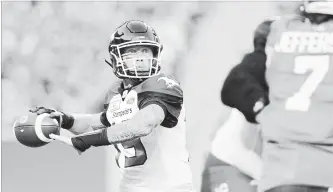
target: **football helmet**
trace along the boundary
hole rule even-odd
[[[305,13],[316,14],[333,15],[333,1],[331,0],[304,0],[303,3],[303,5],[301,7],[301,11],[304,11]]]
[[[160,68],[161,52],[163,47],[158,36],[154,29],[143,21],[135,20],[127,21],[117,28],[110,38],[108,49],[109,54],[111,62],[107,62],[113,69],[114,74],[119,78],[143,79],[151,77],[159,74],[161,67]],[[152,49],[153,56],[148,58],[132,58],[129,60],[124,61],[124,50],[134,46],[146,46]],[[139,70],[137,61],[141,60],[140,61],[144,60],[148,61],[150,66],[148,70]],[[128,61],[132,63],[130,66],[127,65]]]

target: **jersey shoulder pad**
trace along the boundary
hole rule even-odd
[[[157,104],[163,108],[165,114],[165,118],[161,124],[161,126],[168,128],[172,128],[177,125],[179,116],[181,111],[183,107],[183,92],[180,86],[179,82],[176,81],[175,78],[161,74],[150,78],[146,80],[137,87],[135,88],[138,93],[138,97],[139,109],[141,109],[150,104]]]
[[[287,26],[286,24],[289,17],[290,16],[277,16],[269,18],[270,21],[272,21],[270,25],[270,32],[267,38],[267,45],[270,46],[274,46],[280,34],[285,30]]]
[[[273,21],[270,28],[270,33],[267,40],[267,45],[273,46],[282,34],[283,32],[287,31],[291,24],[296,21],[300,21],[303,20],[303,16],[295,14],[290,14],[292,15],[288,15],[273,17],[271,18]]]
[[[282,16],[276,15],[277,16],[273,16],[267,19],[267,21],[271,21],[274,22],[282,19]]]
[[[273,23],[272,27],[277,28],[277,27],[279,28],[283,28],[287,29],[290,24],[291,23],[295,21],[299,21],[304,19],[304,17],[300,15],[294,14],[290,14],[292,15],[287,15],[275,17],[272,17],[273,21]]]
[[[179,97],[183,97],[183,92],[180,86],[180,84],[174,77],[163,75],[165,74],[161,74],[150,78],[146,80],[142,83],[140,85],[138,92],[154,92],[159,93],[166,94]]]

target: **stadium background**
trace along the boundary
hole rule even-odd
[[[163,69],[165,73],[174,73],[181,83],[184,90],[187,115],[188,146],[191,156],[194,182],[199,192],[201,179],[200,179],[205,157],[209,149],[209,144],[214,134],[214,130],[225,121],[229,113],[229,109],[221,104],[219,95],[222,83],[230,68],[238,62],[244,53],[252,50],[252,34],[256,26],[265,18],[283,13],[290,13],[294,10],[293,3],[262,2],[65,2],[2,2],[2,70],[1,74],[2,96],[1,130],[2,134],[2,192],[19,192],[23,191],[46,192],[72,191],[89,192],[93,191],[106,192],[117,192],[117,183],[119,179],[119,171],[114,162],[114,150],[110,148],[94,148],[79,156],[71,148],[59,143],[52,143],[45,147],[34,149],[27,148],[17,143],[14,138],[12,128],[15,117],[26,114],[30,107],[38,105],[49,106],[70,112],[97,112],[101,107],[101,102],[108,87],[115,79],[110,68],[104,63],[103,58],[107,57],[107,44],[110,33],[124,21],[130,19],[141,19],[153,26],[164,44]]]

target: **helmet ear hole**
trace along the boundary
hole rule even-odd
[[[155,47],[151,47],[154,59],[155,58],[157,58],[159,54],[159,50],[158,49],[160,48]]]

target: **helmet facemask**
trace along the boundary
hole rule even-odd
[[[144,79],[160,74],[160,62],[162,45],[158,43],[153,41],[146,40],[144,41],[135,41],[127,42],[116,45],[111,45],[110,50],[110,54],[114,70],[116,75],[121,78]],[[145,52],[137,52],[133,53],[129,52],[126,52],[126,50],[137,50],[135,49],[147,51]]]

